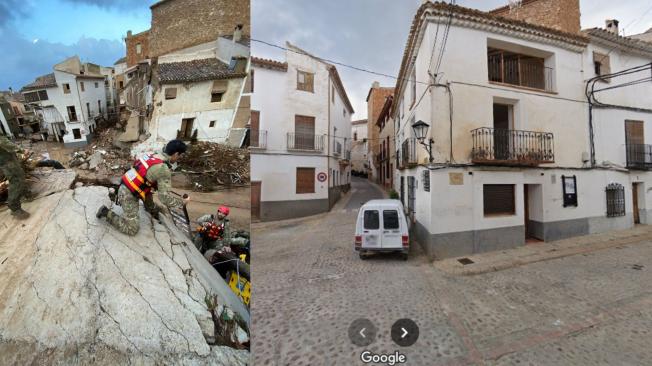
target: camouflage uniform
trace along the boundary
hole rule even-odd
[[[214,215],[210,214],[206,214],[197,219],[197,222],[201,225],[208,222],[213,222],[219,226],[224,224],[224,230],[220,239],[214,240],[207,239],[198,234],[195,237],[194,243],[198,249],[202,252],[212,249],[219,251],[225,246],[235,245],[239,245],[241,246],[246,244],[246,239],[242,238],[233,238],[231,232],[229,219],[225,217],[222,221]]]
[[[16,155],[19,150],[16,145],[12,143],[9,139],[4,136],[0,136],[0,168],[5,177],[9,180],[8,198],[7,203],[10,210],[15,211],[22,209],[20,200],[28,191],[25,179],[25,174],[21,164]]]
[[[136,235],[139,230],[140,225],[139,218],[139,198],[130,191],[125,185],[121,185],[118,191],[118,201],[124,212],[122,216],[110,211],[107,215],[107,220],[110,224],[123,233],[132,236]],[[183,207],[183,202],[180,198],[176,197],[171,194],[171,171],[167,164],[169,160],[169,156],[163,153],[154,155],[167,163],[153,165],[148,170],[145,179],[152,183],[157,183],[157,191],[159,199],[165,206],[173,209]],[[153,202],[153,197],[150,193],[147,197],[144,202],[145,209],[155,216],[158,212],[158,206]]]

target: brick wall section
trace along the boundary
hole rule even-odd
[[[369,151],[373,151],[374,156],[378,155],[380,151],[379,134],[379,128],[376,124],[378,117],[380,114],[384,105],[386,97],[392,95],[394,88],[392,87],[372,87],[367,101],[368,111],[367,110],[368,116],[367,120],[369,145],[368,143]]]
[[[150,42],[149,38],[150,32],[146,31],[131,36],[127,35],[126,39],[125,39],[127,51],[127,67],[131,67],[135,65],[139,62],[146,59],[150,57],[150,48],[149,46]],[[141,53],[139,54],[136,53],[136,46],[139,42],[141,45]]]
[[[221,35],[232,34],[237,24],[243,24],[242,35],[250,36],[250,0],[165,0],[155,4],[151,7],[152,15],[150,34],[150,42],[151,57],[157,57],[164,54],[196,45],[216,40]]]
[[[580,21],[580,7],[579,0],[523,0],[521,7],[510,10],[508,6],[502,7],[489,12],[492,14],[523,21],[571,33],[579,33],[581,28]]]

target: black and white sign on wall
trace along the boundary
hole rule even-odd
[[[566,207],[573,206],[578,207],[577,193],[577,189],[576,176],[562,176],[563,196],[563,206]]]

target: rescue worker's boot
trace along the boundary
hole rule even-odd
[[[109,210],[105,205],[102,205],[98,210],[96,214],[96,217],[99,219],[107,217]]]
[[[18,208],[20,209],[14,210],[11,213],[11,215],[20,220],[24,220],[30,217],[30,214],[22,209],[23,208]]]

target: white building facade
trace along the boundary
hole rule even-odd
[[[159,69],[160,90],[154,94],[154,108],[149,129],[151,135],[150,140],[165,141],[177,138],[190,139],[194,135],[200,140],[224,143],[228,138],[236,116],[248,71],[249,46],[246,40],[221,37],[218,40],[178,51],[158,57]]]
[[[251,136],[250,140],[252,181],[252,216],[265,220],[274,220],[305,216],[328,211],[340,197],[341,193],[349,189],[351,176],[351,117],[353,109],[335,67],[317,59],[289,44],[285,62],[252,58],[253,86],[251,113]]]
[[[585,89],[588,80],[597,76],[593,49],[610,55],[612,69],[651,62],[652,54],[641,58],[623,49],[609,53],[591,36],[563,32],[513,20],[508,21],[479,11],[438,3],[424,3],[417,13],[404,55],[394,103],[397,167],[395,186],[415,225],[416,236],[432,258],[453,257],[520,246],[530,239],[550,241],[576,236],[632,227],[635,221],[646,222],[649,198],[645,187],[652,178],[647,172],[627,170],[624,122],[630,118],[648,124],[650,115],[647,111],[625,112],[619,109],[594,108],[592,126]],[[429,125],[424,141],[432,140],[432,164],[426,148],[420,144],[412,125],[419,120]],[[649,84],[637,86],[648,91],[630,101],[651,106],[652,89]],[[621,101],[630,100],[628,94],[642,91],[614,89],[609,97]],[[446,41],[437,29],[451,22]],[[436,57],[444,43],[446,47],[439,70]]]
[[[351,167],[353,174],[368,174],[370,169],[370,165],[367,154],[368,150],[367,131],[367,120],[352,121],[352,136],[351,159]]]
[[[64,142],[66,146],[72,147],[85,145],[89,142],[91,135],[96,128],[96,119],[101,116],[107,118],[107,94],[105,88],[105,76],[100,73],[100,66],[92,64],[82,64],[77,56],[68,59],[54,66],[54,72],[37,78],[35,82],[25,86],[21,91],[25,98],[26,102],[33,106],[43,123],[42,128],[57,141]]]

